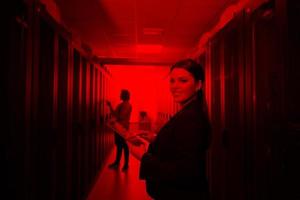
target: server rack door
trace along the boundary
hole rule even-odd
[[[101,69],[100,74],[100,128],[101,130],[99,150],[101,166],[104,162],[104,154],[105,138],[104,133],[105,129],[104,114],[104,108],[105,104],[104,100],[103,85],[103,72]]]
[[[34,69],[33,86],[33,104],[34,106],[32,123],[34,128],[32,140],[32,152],[34,156],[34,166],[32,169],[34,177],[34,190],[33,199],[53,199],[55,191],[55,177],[53,157],[55,141],[53,121],[54,89],[54,30],[44,18],[40,18],[38,26],[39,39],[38,43],[38,53],[35,55],[38,56],[38,63],[37,68]]]
[[[82,115],[83,133],[81,139],[81,151],[82,149],[81,158],[81,165],[82,163],[81,172],[81,192],[81,198],[83,198],[87,189],[87,172],[88,168],[87,164],[87,145],[88,147],[87,140],[87,114],[88,116],[87,107],[87,77],[88,71],[87,66],[87,62],[86,58],[83,57],[82,62],[82,83],[81,81],[82,87],[82,111]]]
[[[75,49],[74,48],[73,55],[73,98],[72,107],[73,105],[72,112],[73,116],[72,143],[72,199],[75,200],[79,200],[80,194],[80,181],[81,183],[80,174],[80,164],[81,166],[80,159],[81,156],[80,151],[81,153],[80,144],[80,135],[82,135],[83,128],[81,122],[81,117],[80,108],[81,104],[80,100],[80,66],[81,68],[80,61],[80,53]]]
[[[100,128],[100,115],[99,110],[100,106],[99,102],[100,104],[100,77],[99,79],[100,72],[98,68],[96,68],[95,71],[95,117],[96,121],[95,123],[96,127],[95,144],[95,150],[94,148],[95,153],[94,157],[95,161],[95,167],[96,173],[98,172],[99,168],[99,150],[98,152],[99,146]]]
[[[227,26],[224,32],[224,64],[222,65],[224,68],[224,116],[223,136],[226,140],[227,144],[226,155],[226,179],[228,184],[226,193],[227,193],[226,199],[232,199],[241,200],[245,198],[244,187],[245,189],[244,178],[244,133],[244,90],[244,51],[243,47],[244,37],[243,27],[244,17],[243,13],[239,14]]]
[[[299,93],[300,89],[299,79],[300,81],[300,62],[299,58],[300,46],[300,28],[299,24],[300,12],[300,1],[290,1],[292,0],[285,1],[281,1],[275,6],[280,8],[280,13],[287,13],[281,17],[283,17],[283,25],[279,27],[281,31],[286,30],[283,34],[283,45],[278,49],[283,49],[283,57],[285,76],[285,81],[283,85],[284,93],[279,95],[284,97],[285,106],[284,110],[286,118],[283,130],[276,139],[278,145],[279,159],[281,175],[282,178],[278,188],[282,189],[282,196],[287,199],[295,200],[300,198],[299,184],[297,184],[300,178],[300,163],[298,158],[300,154],[300,95]]]
[[[56,76],[57,76],[57,113],[56,117],[57,123],[55,139],[55,150],[56,155],[55,159],[56,163],[56,198],[67,199],[68,191],[68,161],[71,156],[67,154],[68,152],[68,136],[69,132],[68,121],[68,71],[69,73],[68,64],[69,60],[68,43],[65,39],[59,36],[58,39],[58,68]]]
[[[255,96],[255,100],[253,108],[254,115],[253,128],[254,126],[253,139],[253,144],[252,149],[253,153],[252,157],[253,163],[253,183],[254,199],[274,199],[270,196],[272,192],[271,183],[273,178],[271,165],[272,161],[272,141],[275,135],[274,128],[277,124],[273,122],[275,116],[272,112],[276,110],[276,98],[271,97],[273,92],[280,88],[280,81],[276,81],[276,77],[277,75],[272,72],[276,67],[276,50],[277,52],[275,35],[276,33],[274,17],[271,11],[269,15],[266,15],[266,10],[258,10],[258,12],[253,15],[253,35],[252,39],[253,47],[254,78],[254,82],[253,95]]]
[[[30,145],[30,129],[29,118],[31,113],[29,113],[30,107],[28,103],[30,100],[30,91],[27,87],[31,80],[30,71],[31,73],[31,66],[27,65],[28,60],[27,56],[31,49],[27,46],[29,33],[27,20],[28,18],[28,10],[26,5],[21,2],[17,2],[14,6],[8,16],[2,17],[1,22],[4,22],[2,30],[3,34],[1,38],[1,62],[2,66],[1,71],[2,95],[3,99],[2,108],[3,108],[2,115],[2,134],[1,139],[4,152],[2,152],[3,163],[3,181],[5,184],[3,190],[5,194],[9,195],[13,199],[29,199],[30,172],[29,169],[31,164],[29,160],[30,158],[30,153],[29,149]]]
[[[211,101],[211,121],[213,129],[212,136],[212,141],[210,153],[211,157],[210,159],[212,164],[211,172],[212,176],[210,177],[211,191],[212,199],[220,200],[225,199],[226,186],[225,181],[225,159],[226,143],[223,141],[221,128],[222,124],[221,113],[221,76],[220,67],[222,60],[221,54],[222,46],[222,42],[220,38],[214,38],[211,42],[211,49],[210,47],[211,55],[211,92],[212,96]]]
[[[94,112],[95,114],[94,103],[94,66],[91,62],[91,64],[89,64],[90,68],[90,94],[89,113],[89,133],[88,131],[89,137],[89,146],[88,144],[89,151],[88,149],[89,165],[88,169],[89,173],[89,185],[90,187],[93,180],[95,174],[94,173],[94,154],[93,150],[94,148],[94,144],[95,138],[94,140],[95,132],[95,118]]]

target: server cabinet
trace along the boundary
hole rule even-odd
[[[224,30],[223,34],[224,42],[223,65],[221,65],[221,76],[225,78],[221,84],[224,84],[222,88],[223,92],[224,103],[221,108],[224,119],[224,123],[222,129],[222,138],[225,149],[226,157],[226,176],[227,184],[226,195],[227,199],[232,199],[241,200],[245,199],[245,194],[244,187],[245,189],[244,176],[245,154],[244,149],[245,143],[244,120],[244,96],[245,88],[244,81],[245,77],[244,70],[244,56],[245,58],[244,49],[244,13],[242,12],[233,19]]]
[[[99,147],[100,141],[99,143],[100,137],[100,115],[100,111],[99,113],[100,105],[100,72],[99,68],[96,68],[95,71],[95,133],[95,144],[94,149],[95,155],[94,153],[95,165],[95,174],[97,174],[97,170],[101,169],[100,168],[100,162]]]
[[[223,121],[221,113],[221,106],[224,100],[221,92],[223,85],[223,77],[221,77],[221,73],[222,57],[223,54],[222,49],[222,41],[219,37],[215,37],[210,43],[210,49],[209,49],[211,56],[210,65],[206,68],[210,67],[211,74],[210,77],[211,85],[211,89],[210,87],[212,97],[210,102],[211,110],[210,114],[212,126],[212,140],[210,152],[211,172],[211,176],[209,177],[211,186],[211,191],[212,199],[225,199],[225,194],[223,193],[227,190],[223,187],[226,187],[225,180],[226,182],[225,164],[226,158],[225,151],[227,143],[223,137],[222,132],[222,125]]]
[[[244,16],[242,12],[222,30],[215,36],[210,45],[210,55],[211,89],[211,113],[213,128],[213,141],[211,153],[213,169],[211,173],[212,179],[212,194],[215,199],[244,199],[244,190],[244,132],[243,128],[244,116],[244,75],[243,24]]]
[[[30,145],[29,141],[30,135],[30,114],[27,112],[30,108],[30,90],[27,88],[31,85],[30,78],[31,67],[29,64],[32,59],[28,59],[30,44],[29,46],[28,39],[30,35],[28,10],[27,5],[20,1],[15,1],[7,6],[9,13],[6,12],[1,15],[2,28],[1,45],[0,52],[2,68],[1,73],[2,108],[1,153],[3,169],[1,174],[3,178],[4,187],[2,196],[8,195],[14,199],[29,199],[30,181],[29,182],[30,174]]]
[[[81,188],[80,189],[81,176],[81,172],[80,170],[82,165],[81,158],[81,139],[83,132],[83,128],[81,120],[82,120],[81,111],[81,75],[81,57],[79,52],[75,49],[73,51],[73,89],[72,112],[73,117],[72,140],[72,191],[71,189],[72,193],[71,199],[78,200],[79,200]]]
[[[70,73],[69,64],[69,47],[68,41],[64,38],[58,34],[57,39],[58,44],[57,54],[58,52],[57,69],[54,78],[56,86],[55,90],[57,90],[55,101],[57,101],[57,108],[54,116],[55,118],[55,162],[56,182],[55,180],[56,194],[56,198],[69,199],[70,191],[69,184],[70,186],[70,163],[71,157],[69,149],[70,149],[70,131],[71,133],[70,124],[70,104],[69,97],[70,99],[69,90],[70,86],[69,77]]]
[[[93,183],[94,179],[95,178],[97,173],[96,162],[96,140],[97,128],[96,103],[96,88],[97,72],[96,65],[92,64],[93,69],[92,78],[93,76],[92,83],[92,107],[91,105],[92,114],[91,112],[92,118],[91,123],[92,141],[92,146],[91,144],[92,152],[91,150],[92,160],[91,166],[92,174],[92,182],[90,183]]]
[[[99,153],[98,159],[99,157],[99,168],[101,168],[101,164],[103,163],[103,153],[102,148],[104,139],[103,135],[104,131],[104,125],[103,108],[103,100],[102,79],[102,71],[100,68],[99,73],[99,115],[99,143],[98,150],[97,150]]]
[[[109,86],[104,81],[107,75],[104,69],[100,73],[91,57],[91,52],[86,52],[80,47],[76,50],[69,32],[51,17],[44,6],[40,2],[21,1],[13,1],[8,10],[12,12],[3,18],[4,26],[1,49],[1,59],[3,66],[2,78],[4,99],[3,113],[3,150],[4,166],[3,175],[5,186],[4,191],[13,199],[28,199],[32,200],[39,199],[85,199],[95,180],[98,171],[102,165],[112,143],[111,135],[104,127],[104,101],[107,97],[107,93],[103,90]],[[99,120],[102,114],[103,120]]]
[[[82,90],[82,116],[83,134],[81,138],[80,137],[82,148],[81,147],[82,152],[81,155],[82,157],[81,162],[82,160],[81,177],[81,181],[82,179],[81,186],[81,198],[83,198],[87,189],[87,184],[88,182],[87,177],[87,172],[88,168],[87,164],[87,147],[88,143],[87,138],[87,114],[88,116],[87,107],[87,62],[86,58],[83,58],[82,61],[82,80],[81,84]]]
[[[271,106],[274,106],[272,100],[271,93],[278,85],[270,79],[272,78],[271,69],[276,66],[274,62],[276,60],[272,57],[275,55],[274,25],[273,17],[270,15],[270,19],[262,17],[262,14],[258,14],[257,18],[253,22],[253,33],[252,37],[253,49],[254,69],[253,80],[255,84],[253,88],[253,94],[256,98],[254,103],[253,112],[254,120],[252,125],[254,129],[252,135],[253,139],[252,150],[253,164],[252,162],[253,172],[253,185],[254,199],[262,198],[265,199],[270,199],[269,195],[270,193],[270,180],[271,170],[270,166],[271,162],[270,152],[272,147],[272,139],[271,141],[272,133],[272,110]]]
[[[300,2],[298,1],[287,0],[287,1],[278,0],[276,6],[277,7],[282,8],[276,13],[284,19],[278,23],[279,29],[283,39],[281,42],[284,57],[282,59],[280,63],[283,63],[284,67],[284,82],[283,86],[284,94],[283,92],[285,106],[284,111],[285,122],[283,126],[283,130],[278,137],[279,154],[278,155],[280,164],[281,178],[281,183],[278,188],[282,190],[282,197],[288,199],[295,200],[300,198],[299,185],[298,183],[300,178],[300,162],[298,158],[300,154],[300,96],[299,92],[300,86],[299,82],[300,78],[300,62],[299,58],[300,46],[300,28],[299,24],[300,10]]]
[[[92,82],[93,78],[92,74],[93,72],[93,68],[90,62],[88,60],[87,67],[87,94],[86,99],[87,97],[86,106],[87,112],[86,131],[86,138],[87,142],[86,147],[86,155],[87,166],[86,164],[87,170],[86,168],[87,179],[86,186],[88,191],[92,178],[92,168],[91,170],[92,164],[92,150],[91,146],[92,144],[92,129],[91,125],[92,115]]]
[[[237,14],[231,22],[211,39],[209,46],[209,63],[205,65],[209,68],[211,81],[210,91],[211,97],[210,105],[213,128],[213,141],[210,153],[211,169],[210,177],[213,199],[299,199],[298,184],[295,184],[299,177],[299,162],[296,158],[299,153],[299,106],[298,102],[300,95],[296,92],[299,87],[299,60],[297,55],[299,51],[299,26],[296,21],[299,17],[299,3],[292,1],[284,1],[279,0],[267,2],[252,12],[245,12],[241,15]]]
[[[55,177],[54,164],[55,136],[53,115],[54,107],[54,87],[54,29],[47,21],[42,18],[38,18],[38,32],[39,34],[38,41],[34,55],[37,63],[34,67],[33,76],[33,117],[32,121],[33,125],[32,148],[33,158],[32,177],[34,185],[33,193],[34,199],[53,199],[55,192]]]

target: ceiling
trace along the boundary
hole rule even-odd
[[[172,62],[185,56],[197,45],[202,34],[213,28],[226,8],[238,2],[238,0],[55,0],[60,12],[63,21],[72,31],[78,37],[92,48],[94,54],[103,59],[113,63],[117,60],[131,60],[149,62]]]

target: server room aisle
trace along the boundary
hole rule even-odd
[[[144,181],[138,180],[139,168],[139,161],[130,155],[129,169],[125,172],[122,172],[123,154],[120,167],[118,170],[113,170],[108,168],[108,164],[114,160],[115,154],[114,150],[109,157],[100,175],[87,199],[88,200],[151,200],[151,198],[147,195]]]

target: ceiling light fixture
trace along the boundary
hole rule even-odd
[[[163,46],[159,44],[137,44],[136,47],[137,53],[151,54],[160,53],[161,53]]]

